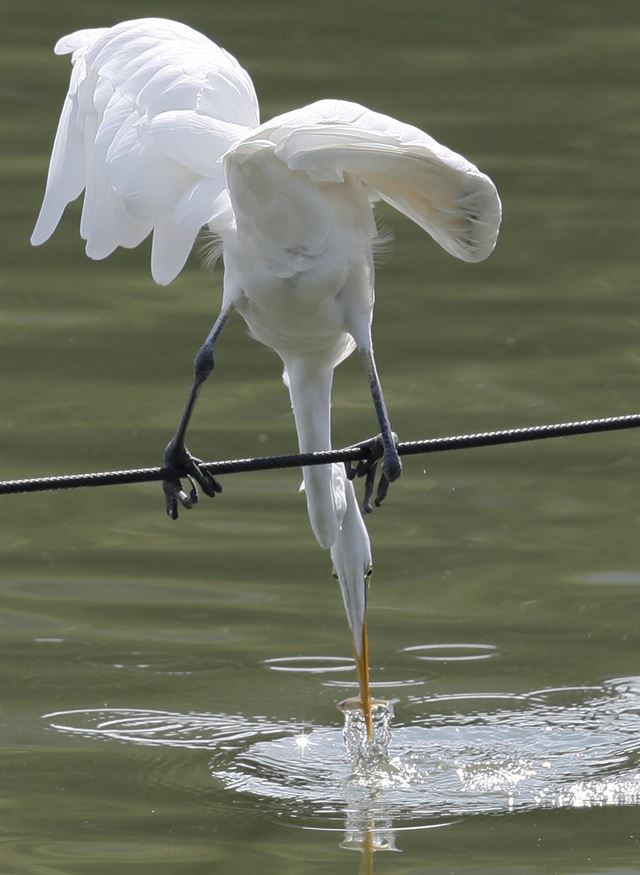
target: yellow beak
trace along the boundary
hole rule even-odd
[[[373,741],[372,702],[369,675],[368,640],[367,620],[365,615],[362,630],[362,637],[360,653],[356,652],[356,662],[360,694],[360,702],[364,717],[367,731],[367,737],[369,741]]]

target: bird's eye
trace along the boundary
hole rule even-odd
[[[332,574],[333,578],[338,579],[339,579],[338,575],[335,569],[332,569]]]
[[[373,567],[374,566],[370,565],[369,566],[365,572],[365,579],[370,579],[373,573]]]

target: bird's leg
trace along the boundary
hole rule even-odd
[[[383,472],[389,484],[398,478],[402,471],[402,464],[396,446],[397,438],[392,431],[372,348],[366,349],[364,353],[368,379],[376,413],[381,430],[380,437],[383,449]]]
[[[204,493],[211,497],[222,491],[222,487],[211,474],[202,469],[200,460],[191,455],[185,445],[185,435],[202,386],[214,368],[214,344],[228,320],[229,308],[223,308],[194,359],[194,379],[184,408],[175,433],[166,447],[164,455],[164,465],[169,471],[169,476],[163,482],[167,513],[171,519],[178,519],[178,501],[186,509],[193,507],[198,501],[197,484],[201,487]],[[187,478],[190,485],[189,495],[182,489],[181,477]]]
[[[349,479],[365,476],[365,491],[362,509],[364,513],[370,513],[372,509],[371,502],[378,462],[382,458],[382,473],[379,481],[374,504],[379,508],[387,493],[389,484],[398,478],[402,471],[402,464],[396,447],[397,437],[392,431],[372,348],[368,347],[363,350],[371,394],[381,431],[379,435],[357,446],[367,449],[368,455],[354,467],[346,468]]]

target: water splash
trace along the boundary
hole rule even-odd
[[[640,804],[640,677],[614,679],[597,686],[534,690],[530,692],[409,696],[395,706],[400,715],[391,729],[392,704],[375,702],[373,742],[368,742],[359,707],[343,705],[344,733],[338,727],[241,715],[132,710],[63,711],[46,716],[51,727],[66,733],[155,748],[144,777],[146,782],[166,782],[176,772],[176,749],[207,751],[211,778],[231,791],[280,802],[287,818],[306,828],[338,829],[350,848],[373,842],[372,831],[381,846],[393,847],[393,834],[406,829],[436,828],[465,815],[554,808]]]
[[[388,749],[391,738],[391,720],[393,716],[393,703],[386,700],[372,700],[372,737],[369,739],[363,711],[358,696],[341,701],[337,706],[344,716],[344,725],[342,733],[346,748],[347,758],[355,774],[366,773],[367,769],[374,768],[388,761]]]

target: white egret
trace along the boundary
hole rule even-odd
[[[182,269],[199,231],[206,225],[221,241],[225,272],[221,311],[194,361],[194,382],[175,434],[165,452],[165,462],[175,473],[164,485],[169,516],[177,518],[179,502],[189,509],[197,500],[197,484],[212,497],[221,488],[185,447],[185,434],[200,388],[214,366],[213,347],[232,310],[241,313],[255,339],[275,350],[282,360],[302,453],[330,449],[330,404],[333,370],[356,349],[363,355],[381,434],[370,460],[357,473],[366,473],[365,510],[369,510],[376,459],[382,457],[382,472],[375,503],[402,470],[375,365],[371,334],[374,287],[373,250],[378,236],[372,205],[381,198],[414,221],[451,254],[470,263],[486,258],[495,246],[500,220],[500,202],[493,182],[476,167],[417,128],[349,102],[325,99],[260,124],[258,104],[252,81],[233,56],[190,27],[163,19],[140,19],[105,28],[81,30],[58,40],[56,54],[72,54],[73,68],[54,143],[44,199],[31,243],[43,244],[54,231],[67,204],[85,192],[80,228],[89,258],[103,259],[119,246],[133,248],[153,232],[151,270],[155,282],[168,285]],[[354,641],[362,707],[371,730],[366,621],[367,580],[371,569],[370,543],[350,478],[340,465],[304,469],[304,486],[312,530],[321,546],[330,550]],[[187,478],[189,494],[182,489],[180,477]]]

